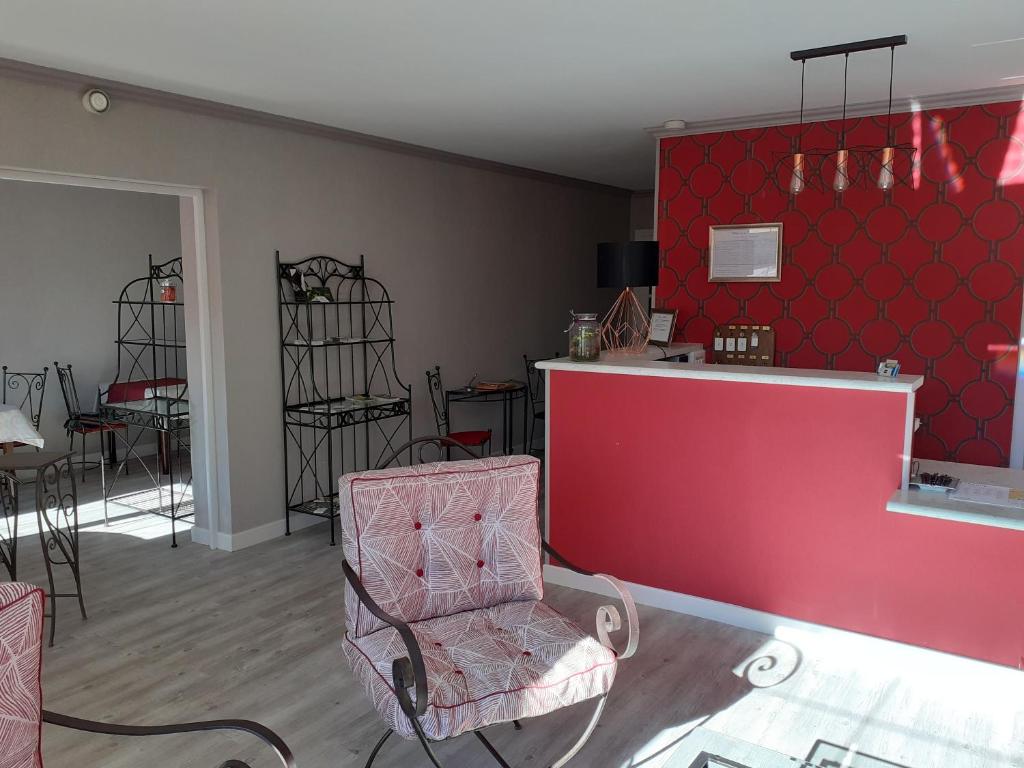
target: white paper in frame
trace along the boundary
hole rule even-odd
[[[720,225],[710,227],[709,238],[709,282],[779,282],[781,278],[782,222],[758,224]]]
[[[677,317],[677,310],[653,309],[650,318],[651,326],[649,342],[659,346],[666,346],[672,343]]]

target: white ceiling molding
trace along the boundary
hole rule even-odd
[[[893,114],[900,113],[1024,100],[1024,87],[1011,85],[902,99],[893,101]],[[725,119],[689,122],[682,129],[659,126],[644,129],[648,134],[657,139],[689,135],[734,131],[798,123],[800,118],[799,110],[788,111]],[[882,100],[847,105],[846,114],[848,118],[885,115],[888,109],[888,101]],[[804,110],[804,123],[841,119],[843,112],[841,105]]]
[[[89,89],[99,88],[117,100],[132,101],[191,113],[267,127],[287,130],[332,140],[368,146],[423,158],[564,185],[600,190],[620,194],[631,194],[630,189],[461,154],[358,132],[314,122],[132,84],[0,57],[0,75],[23,80],[79,89],[84,93]]]

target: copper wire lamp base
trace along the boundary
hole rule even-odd
[[[650,335],[650,322],[646,311],[630,287],[626,287],[618,297],[602,321],[602,346],[604,350],[640,353],[647,348]]]

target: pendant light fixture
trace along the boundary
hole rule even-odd
[[[850,183],[849,172],[849,152],[846,147],[845,139],[846,135],[846,114],[849,53],[844,55],[844,71],[843,110],[839,145],[836,155],[836,169],[832,187],[837,193],[841,193],[847,189]]]
[[[900,168],[912,166],[918,149],[910,144],[902,145],[894,143],[894,134],[892,126],[892,103],[894,76],[894,51],[897,46],[907,45],[907,35],[865,40],[791,52],[790,58],[801,63],[801,91],[798,133],[794,151],[776,154],[776,182],[783,186],[788,172],[788,192],[793,195],[799,194],[808,186],[827,191],[829,181],[835,193],[842,193],[855,183],[868,185],[871,176],[867,169],[880,157],[881,167],[875,182],[878,189],[888,193],[897,183],[908,183],[908,179],[895,174],[897,161]],[[886,137],[885,143],[866,146],[847,146],[848,79],[850,54],[886,49],[890,49],[890,69]],[[806,62],[810,59],[830,57],[844,55],[842,119],[836,147],[827,149],[807,148],[803,144],[804,128]],[[825,170],[834,168],[834,175],[828,181],[825,177]]]
[[[892,122],[891,118],[894,68],[894,56],[895,46],[890,46],[890,70],[887,121],[886,128],[887,136],[886,145],[882,152],[881,161],[881,167],[877,182],[878,188],[883,191],[888,191],[892,189],[895,179],[893,171],[894,156]]]
[[[805,158],[802,149],[803,121],[805,90],[805,78],[806,60],[801,62],[801,84],[800,107],[800,115],[797,139],[797,150],[793,157],[793,168],[790,183],[790,193],[794,195],[799,194],[805,188],[804,169]]]

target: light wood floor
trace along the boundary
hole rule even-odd
[[[322,525],[230,555],[188,543],[172,551],[147,517],[136,535],[124,524],[113,531],[94,525],[82,529],[83,573],[89,619],[83,622],[69,601],[59,607],[56,646],[44,653],[44,697],[47,708],[84,717],[136,724],[238,716],[259,721],[278,731],[294,749],[301,768],[361,768],[382,727],[346,666],[340,644],[343,620],[341,549],[328,547]],[[642,634],[639,655],[622,665],[603,723],[574,766],[606,768],[685,768],[704,747],[769,767],[732,737],[826,765],[853,768],[989,768],[1024,764],[1024,674],[924,652],[887,655],[871,644],[837,644],[810,636],[779,639],[686,616],[641,607]],[[45,726],[44,753],[47,768],[167,766],[212,768],[231,756],[246,759],[259,768],[275,764],[253,738],[209,734],[131,739],[81,734]],[[514,765],[542,767],[572,741],[590,713],[586,704],[548,717],[528,721],[520,734],[502,725],[491,736]],[[448,768],[476,768],[493,764],[471,736],[437,748]],[[548,600],[589,628],[599,597],[549,586]],[[394,739],[375,765],[386,768],[426,766],[417,745]],[[44,583],[37,542],[22,547],[22,579]]]

